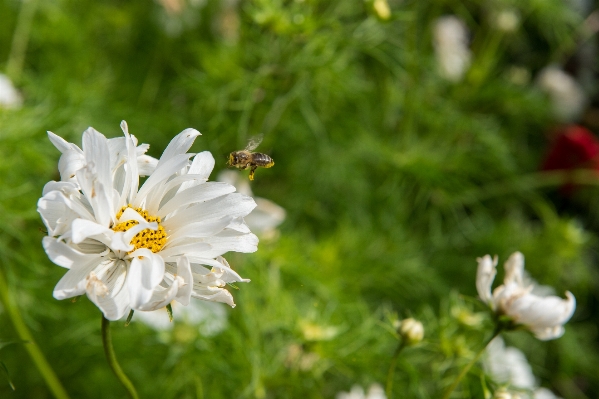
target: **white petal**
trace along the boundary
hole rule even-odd
[[[186,182],[181,186],[180,191],[185,190],[195,185],[200,184],[208,180],[209,176],[214,168],[215,162],[214,158],[209,151],[199,152],[194,158],[187,173],[189,174],[193,174],[198,176],[198,181],[192,182]]]
[[[102,262],[102,257],[96,256],[87,263],[77,263],[73,264],[69,271],[61,278],[55,287],[53,293],[54,298],[60,300],[84,294],[86,291],[87,276],[95,269],[98,264]]]
[[[183,283],[181,284],[175,299],[182,304],[188,306],[192,292],[193,286],[193,278],[189,260],[184,256],[179,258],[177,265],[177,272],[178,276],[183,280]]]
[[[83,204],[79,198],[74,198],[68,197],[61,191],[50,191],[43,196],[38,202],[38,207],[44,209],[47,207],[49,202],[57,202],[64,203],[66,207],[77,215],[77,217],[95,221],[95,218]],[[64,216],[67,218],[67,215]]]
[[[201,133],[195,129],[189,128],[183,131],[179,134],[173,138],[163,153],[159,161],[157,168],[158,168],[167,162],[174,157],[180,154],[185,154],[192,145],[195,140]]]
[[[542,330],[546,328],[551,328],[562,325],[570,319],[574,312],[575,308],[575,298],[570,292],[566,292],[567,299],[565,300],[556,296],[541,297],[531,294],[529,294],[513,300],[507,311],[510,316],[514,317],[515,321],[528,326],[532,329]]]
[[[172,230],[183,224],[218,218],[229,216],[234,218],[246,216],[255,208],[256,204],[254,200],[250,197],[236,193],[232,193],[208,201],[202,204],[197,205],[193,205],[186,209],[180,211],[175,215],[163,221],[164,228],[168,230]]]
[[[150,301],[140,307],[139,310],[148,311],[160,309],[164,307],[173,301],[178,292],[179,288],[183,283],[183,279],[177,276],[170,287],[167,289],[160,289],[161,287],[155,290]]]
[[[52,262],[67,269],[72,267],[75,265],[84,265],[94,261],[94,259],[97,259],[97,255],[84,254],[71,247],[55,238],[47,236],[43,238],[42,243],[45,251]]]
[[[236,306],[234,302],[233,296],[227,290],[223,288],[216,287],[194,286],[194,290],[192,296],[195,298],[216,302],[220,302],[225,303],[232,307]]]
[[[65,203],[61,201],[50,201],[43,197],[38,202],[38,212],[39,212],[43,222],[48,230],[48,236],[58,236],[63,234],[69,230],[73,221],[78,218],[77,214],[67,207]]]
[[[208,258],[213,258],[228,252],[234,252],[251,253],[256,251],[259,240],[254,234],[246,234],[231,236],[222,236],[222,233],[218,235],[205,238],[202,241],[211,245],[210,249],[206,251],[202,251],[200,256]],[[199,252],[195,252],[192,254],[200,254]]]
[[[162,257],[154,254],[148,249],[143,248],[137,250],[131,254],[132,259],[129,268],[127,279],[127,287],[129,291],[130,299],[130,306],[135,309],[141,309],[142,306],[149,302],[155,289],[164,278],[165,266]]]
[[[147,155],[142,155],[137,157],[137,162],[139,174],[141,176],[148,176],[152,174],[155,170],[158,163],[157,159]]]
[[[178,194],[165,204],[160,207],[158,215],[163,218],[170,213],[189,204],[205,202],[230,193],[235,192],[235,187],[225,183],[208,182],[210,183],[201,184],[183,191],[179,191]]]
[[[486,303],[493,306],[493,297],[491,293],[491,287],[496,274],[497,256],[493,260],[490,255],[486,255],[483,257],[477,259],[478,265],[476,281],[476,285],[479,297]]]
[[[161,257],[162,256],[166,261],[170,261],[177,256],[188,255],[193,255],[197,253],[202,253],[206,251],[210,250],[211,246],[209,244],[199,243],[193,243],[189,244],[174,246],[170,248],[166,248],[159,252]]]
[[[75,219],[72,224],[71,238],[74,243],[80,243],[88,238],[94,238],[98,239],[101,235],[112,235],[113,231],[110,229],[104,226],[89,220],[81,219]]]
[[[115,213],[112,208],[114,203],[112,197],[113,193],[112,186],[112,181],[107,187],[100,182],[94,163],[88,163],[85,167],[77,171],[76,176],[82,191],[89,202],[93,211],[94,215],[93,219],[105,226],[109,226]]]
[[[79,147],[74,144],[68,142],[61,137],[57,135],[52,132],[48,131],[47,133],[49,139],[56,148],[62,153],[63,153],[70,150],[78,150],[82,152],[79,148]]]
[[[59,191],[63,193],[67,197],[73,196],[77,197],[80,195],[78,187],[75,183],[71,182],[65,182],[61,181],[59,182],[53,181],[49,181],[51,182],[46,183],[43,189],[42,197],[52,191]]]
[[[81,151],[69,150],[62,154],[59,160],[58,167],[62,182],[63,181],[77,183],[76,172],[85,166],[86,162],[84,155]]]
[[[91,301],[95,303],[100,308],[104,315],[109,320],[117,320],[121,318],[130,310],[129,303],[129,294],[125,284],[127,271],[126,262],[118,260],[112,264],[108,263],[96,268],[95,272],[97,275],[94,279],[89,279],[86,288],[87,295]]]
[[[159,164],[154,172],[144,183],[137,194],[135,200],[133,203],[134,207],[141,207],[146,201],[148,196],[152,194],[152,190],[158,185],[162,183],[175,174],[185,166],[189,162],[189,158],[193,154],[181,154],[173,157],[163,164]],[[162,198],[156,198],[152,204],[146,204],[145,209],[154,214],[155,214]]]
[[[180,244],[182,240],[186,240],[190,238],[201,238],[214,235],[220,232],[229,225],[231,218],[215,219],[201,222],[193,223],[180,227],[180,228],[168,233],[168,241],[165,248]]]
[[[523,285],[524,259],[523,253],[518,252],[514,252],[508,259],[504,265],[505,271],[506,272],[504,280],[504,284],[509,284],[510,282],[514,282],[521,286]]]

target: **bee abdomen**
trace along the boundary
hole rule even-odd
[[[253,163],[254,163],[258,166],[264,167],[267,168],[271,167],[275,164],[273,160],[269,155],[261,153],[254,153],[253,156]]]

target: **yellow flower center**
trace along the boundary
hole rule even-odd
[[[151,216],[144,210],[140,208],[134,208],[130,205],[123,207],[117,214],[117,219],[119,219],[127,208],[132,208],[144,218],[148,222],[157,222],[158,226],[158,230],[144,229],[133,237],[130,243],[135,247],[130,253],[141,248],[145,248],[151,250],[154,254],[160,251],[166,243],[167,237],[165,230],[161,224],[161,221],[159,217]],[[133,220],[128,221],[119,223],[113,226],[112,230],[116,232],[125,232],[139,223]]]

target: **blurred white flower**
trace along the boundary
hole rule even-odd
[[[193,301],[187,306],[183,306],[176,302],[172,302],[173,322],[171,322],[165,307],[154,311],[139,311],[134,314],[133,321],[140,321],[150,327],[157,331],[165,331],[172,330],[176,323],[184,323],[198,327],[200,333],[204,336],[214,336],[225,330],[228,324],[228,315],[223,304],[219,303],[203,301]]]
[[[488,255],[478,259],[478,266],[476,284],[478,293],[481,299],[490,306],[493,311],[500,315],[506,315],[517,325],[522,325],[528,328],[539,340],[548,340],[560,337],[564,332],[563,324],[567,322],[573,314],[575,309],[575,298],[569,291],[565,292],[567,299],[562,299],[556,296],[539,296],[532,292],[535,285],[527,284],[524,280],[524,256],[519,252],[512,254],[504,266],[506,272],[503,285],[499,286],[491,293],[492,284],[496,274],[497,256],[494,260]]]
[[[547,93],[550,99],[555,117],[562,122],[573,122],[579,119],[587,103],[587,99],[583,89],[574,78],[556,66],[552,65],[545,68],[539,73],[537,81],[540,88]]]
[[[284,209],[270,200],[258,197],[254,197],[248,180],[244,179],[242,175],[234,171],[228,170],[223,170],[217,177],[217,181],[224,182],[235,186],[238,192],[248,196],[253,197],[256,203],[256,208],[248,215],[244,219],[246,223],[254,233],[265,238],[273,238],[276,234],[276,228],[285,220],[286,214]]]
[[[336,399],[387,399],[385,393],[381,385],[375,383],[371,385],[367,393],[365,393],[363,388],[354,384],[350,392],[341,392],[336,395]]]
[[[70,156],[68,152],[77,153],[77,147],[49,132],[50,139],[63,152],[61,170],[71,171],[77,181],[48,182],[44,188],[42,197],[38,202],[38,209],[49,234],[43,240],[44,249],[54,263],[69,269],[54,289],[54,298],[63,299],[85,294],[101,309],[108,320],[118,320],[131,309],[146,311],[160,309],[175,300],[186,306],[192,297],[234,305],[232,296],[224,287],[231,282],[244,281],[220,255],[229,251],[255,252],[258,240],[242,220],[256,205],[250,197],[236,193],[234,187],[224,183],[206,182],[214,164],[214,159],[208,151],[195,155],[186,153],[200,133],[194,129],[187,129],[175,137],[165,150],[152,173],[139,189],[138,147],[123,121],[124,141],[111,141],[91,127],[84,132],[82,155]]]
[[[21,108],[23,100],[21,95],[18,91],[14,86],[11,80],[4,74],[0,74],[0,108],[13,109],[17,109]]]
[[[469,67],[471,62],[471,52],[468,46],[468,31],[466,26],[461,20],[454,16],[445,16],[437,19],[434,23],[433,32],[434,42],[434,46],[440,74],[445,78],[454,82],[460,81]]]
[[[540,387],[542,388],[537,388],[533,393],[533,399],[561,399],[560,397],[556,396],[553,392],[546,388]]]
[[[492,22],[494,26],[498,29],[507,33],[510,33],[516,31],[520,24],[520,16],[516,10],[511,8],[509,9],[504,9],[496,12],[493,16]]]
[[[533,389],[536,385],[536,381],[531,368],[524,354],[516,348],[512,347],[506,347],[501,337],[496,337],[486,348],[485,368],[495,381],[501,383],[508,383],[512,386],[525,389]]]
[[[513,399],[517,398],[548,399],[560,399],[549,390],[545,388],[539,388],[532,372],[532,369],[525,356],[521,351],[513,347],[506,347],[501,337],[497,337],[486,347],[486,356],[484,360],[484,366],[488,373],[496,383],[507,384],[511,388],[517,389],[517,391],[504,388],[499,390],[495,393],[494,398],[509,398]]]

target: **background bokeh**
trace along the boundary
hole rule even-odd
[[[475,298],[476,257],[498,253],[501,263],[515,250],[523,251],[530,276],[561,294],[570,289],[579,303],[562,339],[542,343],[523,331],[506,334],[506,341],[524,351],[540,384],[566,399],[599,397],[599,351],[598,186],[593,169],[565,188],[569,175],[539,171],[562,126],[575,123],[598,130],[596,19],[593,2],[552,0],[460,1],[235,0],[83,1],[0,0],[0,72],[6,73],[22,95],[22,107],[0,109],[0,271],[8,283],[10,297],[66,390],[74,398],[125,397],[105,361],[101,341],[99,310],[84,297],[75,302],[54,300],[51,291],[65,271],[49,261],[40,244],[45,230],[35,208],[45,182],[58,179],[58,152],[45,136],[47,129],[79,145],[82,132],[90,125],[109,137],[120,136],[119,121],[127,120],[131,133],[150,146],[149,154],[158,157],[172,137],[189,126],[203,132],[190,151],[211,151],[217,161],[213,177],[225,168],[227,153],[243,148],[251,135],[264,134],[260,150],[274,157],[274,168],[257,170],[252,192],[283,207],[288,214],[278,233],[262,239],[257,254],[229,254],[230,265],[252,282],[232,291],[238,307],[225,310],[226,328],[214,334],[177,320],[171,330],[159,332],[139,321],[112,323],[115,349],[123,367],[144,398],[331,398],[355,384],[385,383],[390,358],[397,344],[392,321],[412,315],[425,323],[425,341],[400,357],[394,387],[397,398],[438,398],[490,332],[488,318],[471,319],[484,309]],[[52,398],[21,342],[0,348],[0,356],[17,390],[13,391],[0,373],[0,398]],[[462,72],[447,75],[441,64],[444,52],[462,54],[434,36],[440,16],[458,17],[467,32]],[[548,65],[569,74],[582,96],[571,113],[558,109],[569,93],[554,94],[539,78]],[[476,367],[456,397],[482,397],[483,386],[495,387],[482,369]],[[19,340],[3,299],[0,314],[0,342]]]

